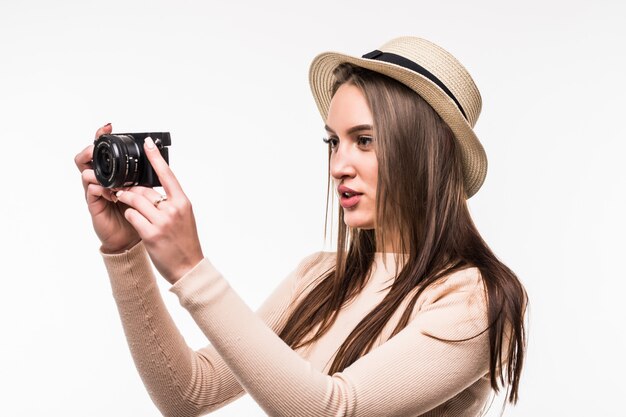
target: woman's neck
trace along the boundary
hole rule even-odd
[[[403,253],[407,254],[408,253],[402,250],[402,246],[400,240],[396,235],[386,237],[384,245],[377,245],[376,253]]]

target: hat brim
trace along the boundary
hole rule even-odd
[[[487,158],[483,147],[469,124],[455,103],[442,89],[427,78],[415,72],[395,64],[371,59],[356,57],[334,52],[325,52],[315,57],[310,67],[309,74],[309,81],[317,106],[324,121],[326,120],[332,97],[332,87],[335,81],[333,74],[336,67],[343,63],[348,63],[386,75],[406,85],[427,101],[450,128],[458,141],[461,150],[464,173],[466,194],[468,198],[475,194],[482,185],[485,179],[487,171]]]

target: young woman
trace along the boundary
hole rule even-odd
[[[513,272],[498,260],[480,236],[471,219],[466,202],[480,187],[487,171],[484,151],[472,129],[481,109],[480,95],[469,74],[447,51],[421,38],[397,38],[361,58],[328,52],[315,58],[310,71],[311,86],[328,134],[329,173],[340,204],[337,252],[319,252],[306,257],[254,314],[201,251],[190,201],[149,138],[144,147],[167,195],[163,196],[151,188],[135,187],[114,192],[99,185],[91,168],[91,146],[75,157],[81,171],[88,204],[133,358],[151,397],[162,413],[168,416],[196,416],[221,407],[246,392],[271,416],[480,416],[492,392],[506,386],[509,401],[516,402],[525,348],[524,314],[527,294]],[[211,343],[195,352],[187,346],[165,308],[152,273],[150,259]],[[96,137],[111,132],[110,124],[98,129]]]

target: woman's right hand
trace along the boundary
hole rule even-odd
[[[116,201],[115,191],[101,186],[97,180],[92,165],[92,157],[94,145],[92,144],[75,156],[75,163],[81,173],[86,200],[95,231],[102,244],[101,250],[105,253],[118,253],[131,248],[141,240],[134,228],[124,217],[124,210],[129,207]],[[112,127],[110,123],[97,130],[95,138],[112,132]]]

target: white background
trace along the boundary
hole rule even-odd
[[[212,2],[190,1],[1,1],[0,6],[0,207],[2,286],[0,293],[0,416],[157,416],[130,358],[85,204],[73,156],[90,143],[97,127],[112,121],[115,132],[169,130],[172,134],[171,165],[194,204],[204,252],[254,309],[307,253],[333,247],[323,239],[327,162],[321,121],[308,87],[308,64],[318,52],[333,50],[361,55],[400,35],[419,35],[442,45],[464,62],[481,90],[484,104],[476,129],[489,157],[489,172],[483,188],[469,203],[480,232],[498,255],[517,273],[531,294],[530,343],[518,406],[507,409],[506,416],[623,416],[626,339],[624,288],[625,133],[626,15],[623,1],[509,1],[419,1]],[[164,297],[190,346],[201,347],[207,342],[161,280]],[[248,396],[214,414],[222,416],[263,415]],[[500,399],[496,401],[488,415],[498,415]]]

